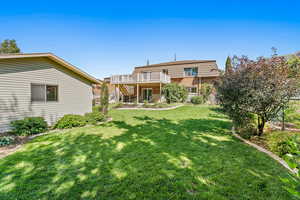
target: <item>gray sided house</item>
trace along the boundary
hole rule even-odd
[[[8,131],[10,128],[10,122],[16,120],[31,116],[40,116],[45,118],[50,126],[65,114],[84,114],[92,111],[92,101],[93,97],[92,88],[92,84],[99,84],[99,81],[60,58],[50,53],[37,53],[35,54],[16,54],[0,55],[0,132]]]

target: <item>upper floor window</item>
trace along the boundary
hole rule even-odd
[[[31,101],[47,102],[50,101],[58,101],[58,86],[56,85],[37,84],[31,84]]]
[[[168,75],[168,69],[163,69],[162,72],[167,75]]]
[[[196,67],[192,67],[194,68],[184,68],[184,76],[197,76],[198,74],[198,68]]]
[[[145,80],[150,80],[151,78],[151,72],[147,71],[143,71],[145,72],[142,72],[142,79]]]

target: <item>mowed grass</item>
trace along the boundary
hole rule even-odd
[[[219,113],[217,107],[201,106],[185,106],[175,110],[161,111],[111,110],[110,114],[113,118],[112,122],[98,126],[78,128],[65,131],[60,131],[34,139],[18,151],[0,161],[0,199],[98,199],[204,199],[217,200],[222,199],[275,200],[286,200],[297,199],[296,195],[299,188],[299,180],[289,173],[286,169],[264,154],[246,145],[235,139],[229,134],[231,123],[226,117]]]

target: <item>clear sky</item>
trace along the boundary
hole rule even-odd
[[[7,39],[16,39],[22,51],[26,53],[37,52],[52,52],[96,77],[101,78],[115,74],[131,73],[134,66],[145,65],[148,58],[151,63],[171,61],[176,53],[177,60],[200,59],[216,59],[220,69],[224,67],[225,58],[229,55],[247,55],[252,58],[260,56],[270,56],[272,46],[278,48],[278,53],[283,54],[293,53],[300,50],[300,0],[294,0],[277,1],[273,0],[228,0],[224,1],[210,0],[206,1],[196,0],[183,0],[179,1],[173,0],[130,0],[116,1],[112,0],[100,1],[79,0],[65,1],[61,0],[21,1],[2,1],[0,12],[0,40]]]

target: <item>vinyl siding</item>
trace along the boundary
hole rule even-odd
[[[204,63],[200,63],[184,64],[180,64],[164,66],[153,66],[155,67],[148,66],[150,67],[135,68],[134,73],[149,72],[162,72],[163,69],[168,69],[168,74],[169,74],[171,78],[180,78],[184,77],[184,68],[189,68],[198,67],[198,77],[215,77],[219,76],[219,72],[215,69],[218,69],[217,64],[214,62],[206,62]]]
[[[83,114],[92,110],[92,100],[93,96],[92,91],[92,84],[79,76],[47,58],[18,58],[16,59],[4,59],[0,60],[0,132],[9,130],[9,123],[14,120],[21,119],[27,116],[41,116],[45,118],[49,125],[53,124],[56,120],[66,114]],[[31,102],[31,83],[43,84],[58,85],[58,102]]]

